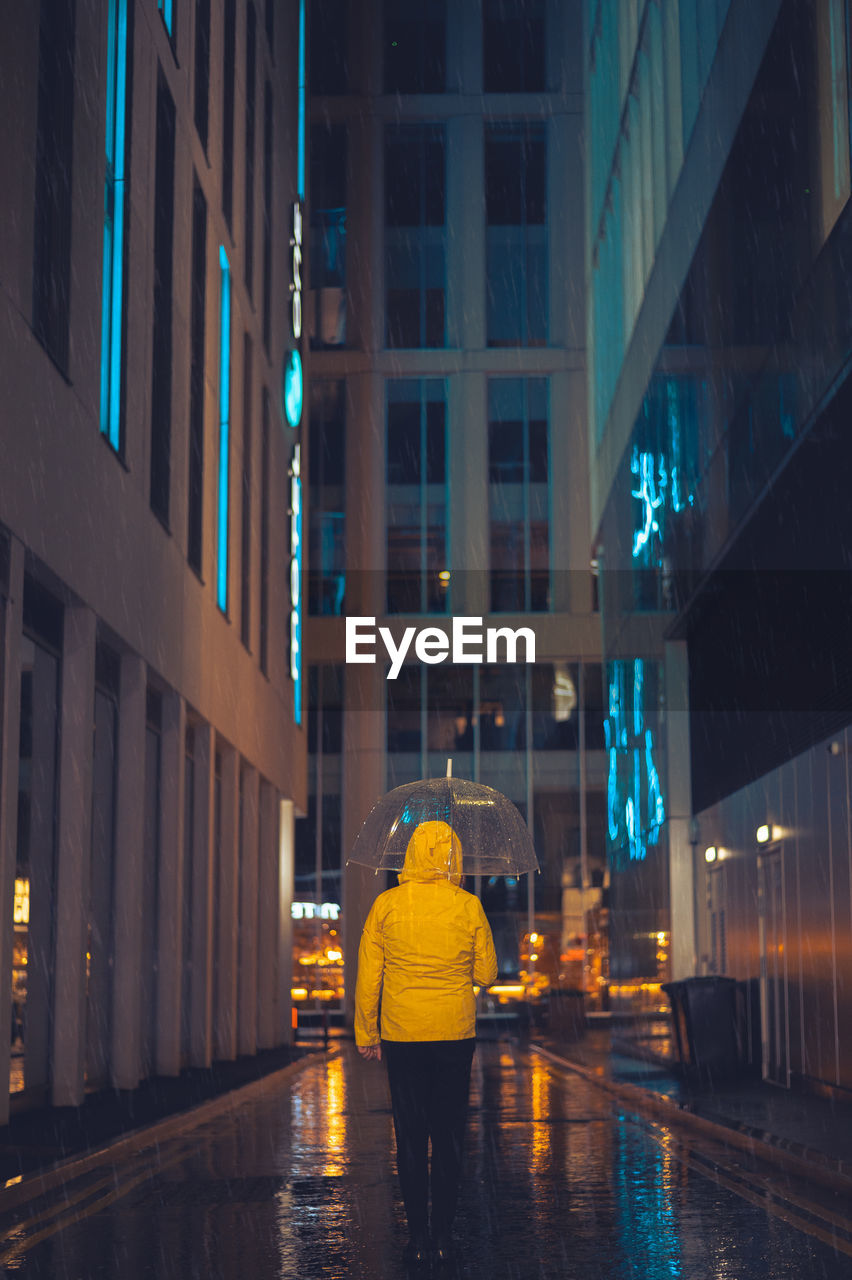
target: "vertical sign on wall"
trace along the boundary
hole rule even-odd
[[[290,602],[289,668],[294,687],[294,719],[296,724],[302,724],[302,674],[301,627],[302,523],[301,445],[297,440],[292,449],[290,471]],[[282,391],[285,422],[295,433],[300,427],[303,404],[303,374],[299,346],[302,330],[302,205],[298,200],[293,204],[290,266],[291,324],[292,346],[285,356]]]

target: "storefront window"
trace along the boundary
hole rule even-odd
[[[11,1091],[49,1084],[49,1051],[51,1028],[51,985],[55,900],[56,807],[60,661],[58,654],[28,634],[22,640],[21,667],[18,808],[14,911]]]

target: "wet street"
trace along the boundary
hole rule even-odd
[[[167,1278],[211,1280],[269,1280],[273,1277],[405,1277],[400,1256],[407,1234],[394,1171],[392,1122],[384,1066],[359,1061],[351,1045],[340,1046],[276,1075],[199,1125],[101,1162],[37,1197],[23,1198],[0,1222],[2,1275],[64,1280]],[[709,1139],[696,1140],[622,1111],[605,1093],[537,1054],[505,1042],[480,1044],[474,1064],[467,1170],[456,1229],[461,1243],[459,1276],[529,1278],[740,1280],[852,1275],[852,1204],[770,1168],[749,1167],[746,1157]]]

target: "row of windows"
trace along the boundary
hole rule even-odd
[[[75,5],[67,0],[42,0],[39,12],[38,89],[33,264],[33,330],[62,371],[68,370],[71,272],[72,131],[74,107]],[[110,0],[107,9],[107,71],[101,334],[100,431],[117,455],[125,457],[125,410],[127,294],[125,284],[128,255],[126,215],[129,169],[134,5],[125,0]],[[150,508],[169,527],[172,483],[172,401],[176,108],[164,71],[158,68],[155,123],[151,404],[149,486]],[[251,469],[254,359],[250,337],[244,335],[243,476],[231,477],[231,266],[224,246],[220,248],[219,413],[218,417],[216,595],[219,607],[228,612],[229,497],[236,486],[242,489],[240,632],[247,647],[250,640]],[[207,203],[196,178],[191,212],[190,377],[187,557],[195,572],[202,574],[202,524],[204,489],[204,396],[205,306],[208,272]],[[244,78],[246,86],[243,274],[249,296],[254,288],[254,220],[256,132],[257,18],[254,0],[247,0]],[[223,68],[222,205],[229,230],[233,227],[233,179],[236,0],[225,0]],[[271,321],[272,91],[268,79],[264,89],[262,135],[263,282],[262,321],[264,342],[268,353]],[[210,82],[210,0],[195,3],[194,120],[202,143],[207,150]],[[268,495],[261,499],[261,665],[266,668],[268,545]],[[177,0],[158,0],[157,6],[173,49],[176,45]],[[269,395],[263,390],[261,456],[269,461]],[[266,33],[271,45],[274,1],[266,0]]]
[[[447,612],[452,578],[448,526],[449,494],[447,384],[442,379],[398,379],[387,383],[385,452],[386,564],[386,608],[388,613],[442,613]],[[488,382],[488,478],[490,611],[497,612],[545,611],[550,607],[548,379],[500,377]],[[311,387],[310,445],[309,612],[322,615],[342,615],[345,611],[346,565],[345,457],[346,437],[345,383],[338,380],[316,380]]]
[[[443,93],[449,89],[447,66],[447,0],[384,0],[382,32],[383,89],[388,93]],[[482,0],[483,91],[490,93],[545,91],[547,87],[546,63],[547,33],[545,0]],[[313,93],[332,96],[353,91],[353,73],[347,55],[351,34],[351,0],[313,0],[311,11],[311,81]]]
[[[443,125],[415,124],[388,126],[384,139],[385,341],[388,348],[443,347],[446,343],[447,214],[446,203],[446,137]],[[488,346],[537,346],[546,344],[548,301],[546,211],[547,187],[546,132],[543,124],[518,123],[487,125],[484,138],[486,273],[486,325]],[[314,347],[334,347],[346,344],[346,131],[343,125],[318,125],[311,137],[311,340]]]
[[[604,675],[600,664],[563,661],[526,666],[447,667],[404,666],[397,680],[386,684],[385,741],[388,788],[442,773],[450,755],[455,776],[475,777],[509,795],[526,820],[533,822],[542,875],[534,877],[536,908],[560,910],[564,872],[577,867],[580,856],[580,751],[604,751]],[[324,762],[314,773],[307,818],[296,822],[296,877],[313,888],[319,846],[324,892],[338,891],[341,862],[341,767],[346,669],[339,665],[309,667],[308,745],[311,756]],[[605,865],[606,798],[599,782],[585,784],[587,856],[593,872]],[[489,911],[526,907],[526,887],[518,900],[504,896],[512,886],[482,882],[483,901]]]

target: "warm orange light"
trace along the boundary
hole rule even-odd
[[[291,999],[296,1000],[303,1000],[307,998],[308,994],[308,989],[303,987],[293,987],[291,990]]]

